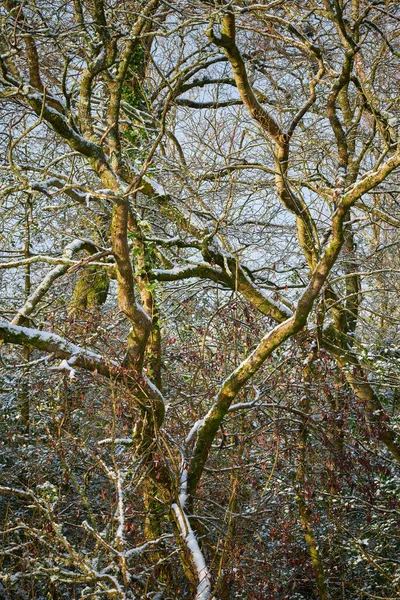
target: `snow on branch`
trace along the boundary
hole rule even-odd
[[[14,325],[18,325],[22,323],[26,317],[32,313],[39,302],[50,288],[54,281],[66,273],[71,264],[59,264],[46,275],[42,281],[29,296],[21,309],[19,309],[17,315],[12,319],[11,323]],[[65,247],[62,257],[67,260],[71,260],[73,254],[85,249],[91,253],[96,252],[97,248],[94,243],[89,240],[81,239],[76,239]]]
[[[51,369],[49,370],[58,371],[66,371],[69,373],[69,377],[72,381],[76,379],[76,370],[72,367],[71,366],[66,359],[63,359],[59,366],[49,368]]]
[[[198,582],[196,593],[195,600],[209,600],[211,597],[211,579],[210,574],[206,565],[204,557],[188,519],[181,506],[180,507],[175,502],[171,507],[175,515],[177,524],[181,533],[181,535],[187,547],[190,554],[197,573]]]
[[[11,323],[0,321],[0,339],[7,343],[20,345],[31,346],[39,350],[51,353],[56,357],[68,360],[75,365],[91,371],[96,371],[101,374],[109,377],[113,371],[112,367],[118,367],[118,364],[114,362],[106,362],[101,356],[82,348],[55,334],[34,329],[15,325]]]
[[[195,422],[185,440],[185,444],[188,445],[191,441],[196,433],[204,424],[204,419],[200,419]]]

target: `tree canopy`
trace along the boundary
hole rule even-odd
[[[1,439],[5,451],[0,466],[0,504],[2,539],[0,598],[229,599],[392,599],[400,593],[399,543],[400,477],[399,397],[400,325],[399,315],[400,13],[397,1],[371,2],[364,0],[261,1],[5,0],[0,9],[0,78],[1,160],[0,275],[2,283],[0,330]]]

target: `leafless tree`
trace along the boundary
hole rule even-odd
[[[293,465],[294,502],[315,580],[313,593],[322,599],[344,597],[340,584],[326,567],[309,496],[311,472],[318,456],[309,440],[316,432],[327,467],[325,494],[336,496],[332,446],[345,465],[346,444],[360,444],[395,473],[400,457],[397,398],[398,322],[398,209],[397,170],[400,165],[399,128],[399,12],[395,2],[337,1],[249,3],[86,0],[51,4],[43,0],[6,0],[1,10],[2,188],[2,263],[4,306],[0,327],[6,375],[15,363],[16,379],[4,378],[5,394],[18,382],[18,400],[26,436],[32,436],[33,386],[45,397],[45,381],[62,381],[58,401],[66,403],[55,435],[46,424],[49,441],[53,436],[59,467],[73,487],[86,516],[77,526],[86,551],[78,551],[73,532],[64,533],[59,489],[45,480],[34,489],[29,482],[4,483],[0,491],[41,515],[37,528],[16,521],[6,529],[30,535],[28,556],[36,539],[48,549],[61,548],[58,563],[37,562],[33,577],[77,584],[82,598],[103,594],[124,599],[158,593],[207,599],[232,596],[235,577],[226,576],[239,514],[263,515],[262,504],[280,460]],[[250,502],[240,495],[240,484],[228,456],[242,458],[254,445],[258,468],[264,451],[271,467]],[[76,442],[70,402],[73,388],[101,409],[108,426],[93,416],[93,431]],[[385,569],[386,550],[374,555],[360,546],[365,563],[386,580],[383,594],[398,594],[399,580]],[[146,540],[135,546],[127,539],[127,516],[137,498]],[[96,472],[105,485],[104,508],[87,488],[89,473]],[[87,460],[85,476],[76,475],[72,448]],[[183,585],[172,581],[176,550],[180,558]],[[200,501],[214,502],[219,519],[204,513]],[[336,420],[324,431],[324,401]],[[349,422],[356,410],[360,420],[354,442]],[[24,553],[24,541],[13,540],[12,554]],[[337,525],[334,507],[328,503],[327,518]],[[218,472],[232,476],[218,489]],[[288,412],[292,427],[281,424]],[[270,379],[277,389],[271,400]],[[282,402],[286,388],[292,401]],[[399,510],[388,503],[381,510]],[[33,576],[20,570],[17,578]]]

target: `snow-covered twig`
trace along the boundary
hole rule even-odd
[[[116,473],[116,481],[117,487],[118,503],[117,516],[119,523],[116,534],[115,538],[117,547],[122,549],[124,542],[125,517],[124,504],[123,491],[123,487],[124,477],[119,468]]]
[[[201,420],[196,421],[192,427],[190,431],[185,440],[185,444],[188,445],[193,438],[197,431],[202,427],[204,423],[204,419],[199,419]]]
[[[16,315],[11,322],[14,325],[18,325],[22,323],[26,317],[32,313],[37,305],[50,288],[54,281],[66,273],[70,265],[62,264],[58,264],[48,273],[37,287],[29,296],[22,307],[18,311]],[[97,250],[96,246],[89,240],[76,239],[65,247],[62,258],[69,260],[72,259],[73,254],[81,250],[86,249],[92,252]]]
[[[76,370],[72,367],[70,365],[66,359],[63,359],[60,364],[59,366],[54,366],[50,368],[50,370],[55,371],[66,371],[69,373],[69,377],[71,381],[77,380],[76,379]]]
[[[74,344],[63,338],[55,334],[31,328],[23,327],[0,321],[0,339],[7,343],[11,343],[30,346],[46,352],[53,353],[55,357],[68,359],[70,365],[73,364],[91,371],[96,371],[106,376],[110,376],[115,368],[119,366],[115,361],[107,361],[97,354]]]
[[[100,440],[96,443],[99,445],[111,444],[118,445],[132,445],[133,441],[132,438],[106,438],[101,440]]]
[[[171,507],[171,508],[175,515],[177,524],[180,530],[181,535],[190,554],[197,574],[198,582],[196,593],[195,600],[211,600],[211,578],[204,557],[188,519],[182,507],[175,503]]]

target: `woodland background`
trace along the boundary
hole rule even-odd
[[[223,1],[179,0],[4,0],[0,7],[0,279],[0,379],[1,401],[0,514],[1,524],[0,597],[6,599],[256,599],[387,600],[400,597],[399,527],[400,201],[400,6],[395,0]]]

